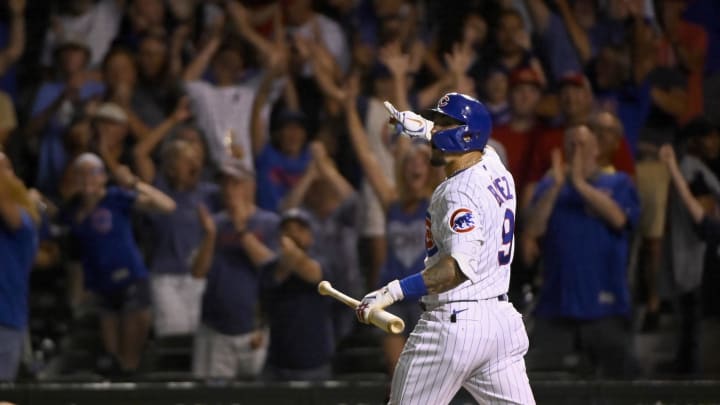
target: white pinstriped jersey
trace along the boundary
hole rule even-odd
[[[422,297],[422,301],[429,304],[458,300],[484,299],[496,297],[508,291],[510,279],[510,266],[514,253],[514,228],[516,204],[517,199],[513,177],[503,164],[494,149],[486,147],[481,161],[466,169],[448,178],[436,188],[432,196],[426,219],[426,240],[427,256],[425,262],[426,268],[436,263],[441,257],[452,255],[468,279],[460,285],[444,293]]]

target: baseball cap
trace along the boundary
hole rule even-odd
[[[566,73],[561,76],[558,82],[559,86],[562,87],[569,85],[581,87],[590,87],[589,81],[583,73],[574,71],[571,71]]]
[[[277,129],[280,129],[284,127],[289,124],[297,124],[305,128],[306,128],[307,120],[305,114],[300,111],[290,110],[284,110],[277,115],[276,124]]]
[[[532,84],[538,87],[542,87],[542,83],[539,76],[536,71],[530,68],[520,68],[514,70],[511,72],[509,81],[510,87],[514,87],[521,84]]]
[[[121,107],[114,103],[110,102],[107,102],[100,105],[95,112],[93,117],[96,119],[103,119],[113,121],[124,124],[128,122],[128,118],[126,113]]]
[[[56,53],[68,48],[76,48],[81,49],[90,54],[91,50],[90,47],[85,39],[79,35],[74,33],[68,33],[60,37],[53,50]]]
[[[312,220],[310,214],[306,211],[300,208],[292,208],[287,210],[281,215],[280,226],[281,226],[290,221],[297,221],[309,228],[313,227],[312,226]]]
[[[102,159],[98,155],[88,152],[86,152],[81,154],[73,161],[73,165],[76,167],[84,164],[92,166],[99,169],[104,169],[105,165]]]

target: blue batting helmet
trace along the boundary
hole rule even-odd
[[[443,117],[448,117],[461,125],[450,129],[437,131],[432,136],[432,144],[443,152],[465,152],[473,150],[483,150],[489,140],[492,125],[490,115],[485,106],[479,101],[466,95],[457,93],[448,93],[439,100],[436,108],[428,110],[422,114],[425,118],[435,121]]]

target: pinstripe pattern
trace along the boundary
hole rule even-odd
[[[431,228],[432,235],[439,252],[427,259],[426,268],[435,263],[442,254],[461,252],[473,258],[469,263],[471,268],[460,268],[471,279],[451,290],[441,294],[423,297],[423,302],[432,303],[454,300],[485,298],[496,297],[508,291],[510,279],[510,264],[500,265],[497,258],[498,252],[502,250],[514,255],[514,242],[508,245],[502,244],[502,233],[505,211],[509,208],[514,214],[516,207],[515,187],[513,177],[505,168],[492,148],[486,148],[486,152],[482,161],[466,170],[446,180],[433,193],[429,210],[432,219]],[[450,225],[452,215],[457,209],[471,209],[475,223],[475,228],[472,232],[460,233],[454,232]],[[497,179],[501,179],[499,184],[512,198],[499,205],[487,187],[496,187],[493,183]]]
[[[514,182],[492,148],[486,148],[485,155],[481,162],[443,182],[434,192],[429,209],[431,235],[438,253],[429,252],[425,266],[431,266],[443,255],[461,255],[467,260],[457,260],[469,280],[447,292],[422,298],[431,310],[424,312],[414,331],[410,335],[397,365],[392,382],[390,404],[447,404],[462,386],[466,388],[478,402],[485,404],[535,404],[525,369],[524,356],[528,348],[528,339],[521,316],[510,303],[494,298],[508,291],[514,240],[503,244],[503,231],[509,237],[508,208],[514,215],[516,202]],[[453,220],[469,211],[472,217],[471,222],[460,222]],[[476,302],[449,302],[458,300],[479,300]],[[450,322],[452,313],[456,314],[457,322]],[[501,257],[508,259],[506,263],[502,263]],[[493,193],[487,187],[494,187]]]

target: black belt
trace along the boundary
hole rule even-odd
[[[509,299],[507,294],[502,294],[498,296],[485,299],[465,300],[455,300],[443,302],[443,303],[438,305],[438,306],[446,304],[454,303],[469,302],[476,303],[482,301],[496,299],[499,301],[508,301]],[[427,311],[427,305],[423,302],[419,302],[420,306],[423,311]]]

